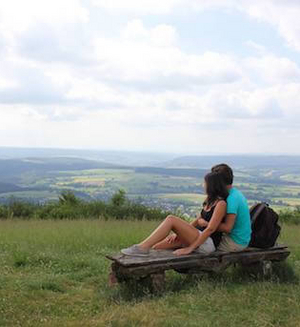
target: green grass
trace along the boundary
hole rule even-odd
[[[110,289],[107,283],[110,262],[103,255],[115,252],[144,238],[159,223],[151,221],[103,221],[99,220],[71,221],[29,221],[7,220],[0,222],[0,326],[118,326],[170,326],[260,326],[300,326],[300,287],[298,279],[300,272],[300,246],[299,242],[300,226],[283,226],[281,241],[288,244],[292,252],[286,263],[275,265],[275,273],[272,279],[266,280],[236,268],[230,269],[221,275],[205,275],[201,277],[180,275],[174,272],[167,272],[167,288],[165,293],[159,296],[152,295],[145,289],[120,286]]]
[[[206,196],[203,194],[185,193],[180,193],[176,194],[170,193],[165,193],[167,194],[163,194],[159,195],[159,198],[164,199],[168,199],[176,202],[177,201],[182,202],[186,201],[193,204],[197,203],[200,207],[201,205],[205,199]]]

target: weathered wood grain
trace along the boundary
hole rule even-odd
[[[125,267],[142,266],[151,265],[155,263],[182,262],[180,261],[186,262],[192,259],[217,258],[219,259],[224,257],[231,258],[247,258],[250,260],[251,257],[255,258],[258,254],[261,256],[266,255],[270,255],[274,252],[278,253],[279,250],[283,250],[287,251],[287,246],[283,245],[278,245],[268,249],[264,249],[248,248],[246,250],[239,252],[230,252],[228,253],[224,252],[216,251],[210,254],[205,254],[194,252],[188,255],[178,256],[173,254],[173,250],[150,250],[149,256],[142,257],[128,256],[121,253],[114,254],[110,255],[106,255],[107,258]]]
[[[268,249],[247,248],[245,251],[226,253],[217,251],[211,254],[207,255],[200,253],[194,252],[188,255],[180,256],[174,255],[172,250],[151,250],[148,256],[142,257],[127,256],[120,253],[105,256],[109,259],[113,261],[111,266],[112,272],[119,282],[123,281],[134,280],[139,281],[148,280],[154,290],[163,289],[164,279],[164,274],[166,270],[174,270],[181,273],[192,273],[204,271],[210,271],[219,272],[225,269],[232,264],[240,264],[246,267],[254,264],[258,264],[262,266],[265,273],[270,273],[273,261],[280,261],[286,259],[290,253],[286,245],[277,245]]]

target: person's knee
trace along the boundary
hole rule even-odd
[[[170,228],[172,228],[178,225],[177,223],[179,222],[177,221],[181,219],[173,215],[169,215],[166,217],[166,221],[168,221],[170,226],[172,227]]]
[[[175,216],[172,215],[168,215],[165,219],[166,221],[170,221],[171,223],[172,225],[173,223]]]
[[[168,220],[174,221],[179,218],[173,215],[169,215],[165,218]]]

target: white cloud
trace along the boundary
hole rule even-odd
[[[185,3],[187,1],[181,0],[163,0],[165,1],[157,0],[141,0],[143,1],[135,0],[129,0],[125,1],[121,0],[115,0],[111,1],[103,0],[92,0],[93,5],[108,9],[108,10],[113,11],[118,10],[127,12],[131,12],[139,14],[164,14],[169,13],[176,7],[180,5]]]
[[[279,57],[272,54],[267,54],[260,57],[250,57],[246,58],[245,63],[248,68],[258,76],[266,82],[271,83],[275,83],[293,82],[300,81],[300,69],[296,63],[289,59],[285,57]]]
[[[80,0],[51,0],[53,1],[35,0],[20,1],[18,0],[12,0],[8,1],[0,1],[0,24],[1,32],[9,36],[12,33],[22,32],[33,25],[41,22],[55,26],[59,29],[65,24],[74,23],[78,21],[82,21],[84,22],[88,21],[89,13],[87,9],[82,6]]]
[[[128,22],[127,26],[125,28],[122,32],[122,35],[125,40],[128,40],[142,42],[146,42],[151,44],[155,46],[159,46],[164,47],[175,45],[177,37],[176,29],[172,26],[164,24],[160,24],[150,29],[146,29],[141,19],[134,19]]]
[[[175,10],[187,11],[191,10],[224,9],[239,10],[245,12],[250,16],[261,21],[267,22],[276,28],[281,36],[285,39],[288,45],[300,52],[300,2],[297,0],[247,0],[188,0],[166,0],[162,1],[156,0],[145,0],[141,1],[135,0],[126,0],[128,1],[118,0],[109,1],[103,0],[93,0],[93,4],[112,11],[118,10],[138,14],[163,14],[170,13]]]
[[[213,8],[221,8],[239,10],[246,13],[251,17],[260,21],[266,22],[275,27],[279,33],[286,41],[287,45],[300,52],[300,2],[297,0],[243,0],[229,0],[225,1],[221,0],[214,0],[194,1],[186,0],[186,5],[192,4],[195,9],[202,10]]]
[[[44,1],[28,1],[25,8],[21,1],[14,1],[0,4],[0,33],[3,37],[0,67],[0,101],[1,123],[0,134],[1,144],[43,146],[99,147],[103,146],[116,148],[155,149],[174,151],[203,149],[215,152],[225,150],[232,139],[232,151],[255,151],[275,148],[271,143],[281,144],[281,151],[290,151],[279,138],[290,129],[290,135],[297,135],[300,123],[298,118],[300,98],[300,69],[297,62],[286,56],[271,53],[266,47],[251,40],[245,42],[256,51],[255,55],[240,57],[233,53],[214,51],[208,48],[200,52],[194,48],[183,47],[179,24],[164,23],[162,18],[156,24],[144,18],[137,18],[149,13],[165,14],[181,8],[202,10],[213,8],[229,8],[246,12],[252,17],[273,24],[287,40],[294,27],[286,21],[293,14],[288,11],[295,3],[280,6],[276,3],[268,0],[263,4],[256,1],[167,1],[93,1],[100,7],[84,8],[83,2],[70,0],[49,2],[43,7]],[[131,12],[119,33],[106,33],[98,28],[96,17],[91,11],[103,7],[112,12],[119,11]],[[297,34],[289,44],[297,49]],[[277,24],[279,10],[286,16]],[[20,2],[21,10],[16,12],[12,9]],[[266,17],[265,11],[269,10],[271,17]],[[267,135],[260,134],[267,130]]]
[[[148,81],[152,77],[156,85],[162,82],[165,87],[169,78],[172,85],[176,79],[189,83],[188,78],[195,83],[203,84],[216,83],[229,83],[236,80],[240,77],[240,71],[234,61],[230,56],[213,52],[206,52],[202,55],[191,55],[184,53],[176,43],[176,32],[174,27],[166,25],[159,25],[150,29],[146,29],[140,20],[132,20],[125,28],[120,39],[97,38],[95,41],[96,57],[99,62],[98,73],[112,79],[117,76],[119,80],[130,81]]]
[[[245,46],[246,45],[251,48],[255,50],[259,55],[263,55],[267,53],[267,51],[266,47],[251,40],[249,40],[245,42]]]
[[[300,2],[293,0],[284,1],[274,0],[266,0],[262,1],[256,0],[249,0],[245,1],[242,1],[239,5],[238,0],[235,5],[239,7],[240,9],[245,11],[251,16],[255,18],[266,22],[272,25],[277,28],[281,36],[286,40],[288,45],[292,47],[298,51],[300,51]]]

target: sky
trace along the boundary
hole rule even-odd
[[[300,154],[300,19],[300,0],[60,0],[11,0],[0,2],[0,146],[125,150],[193,154],[253,154]]]

